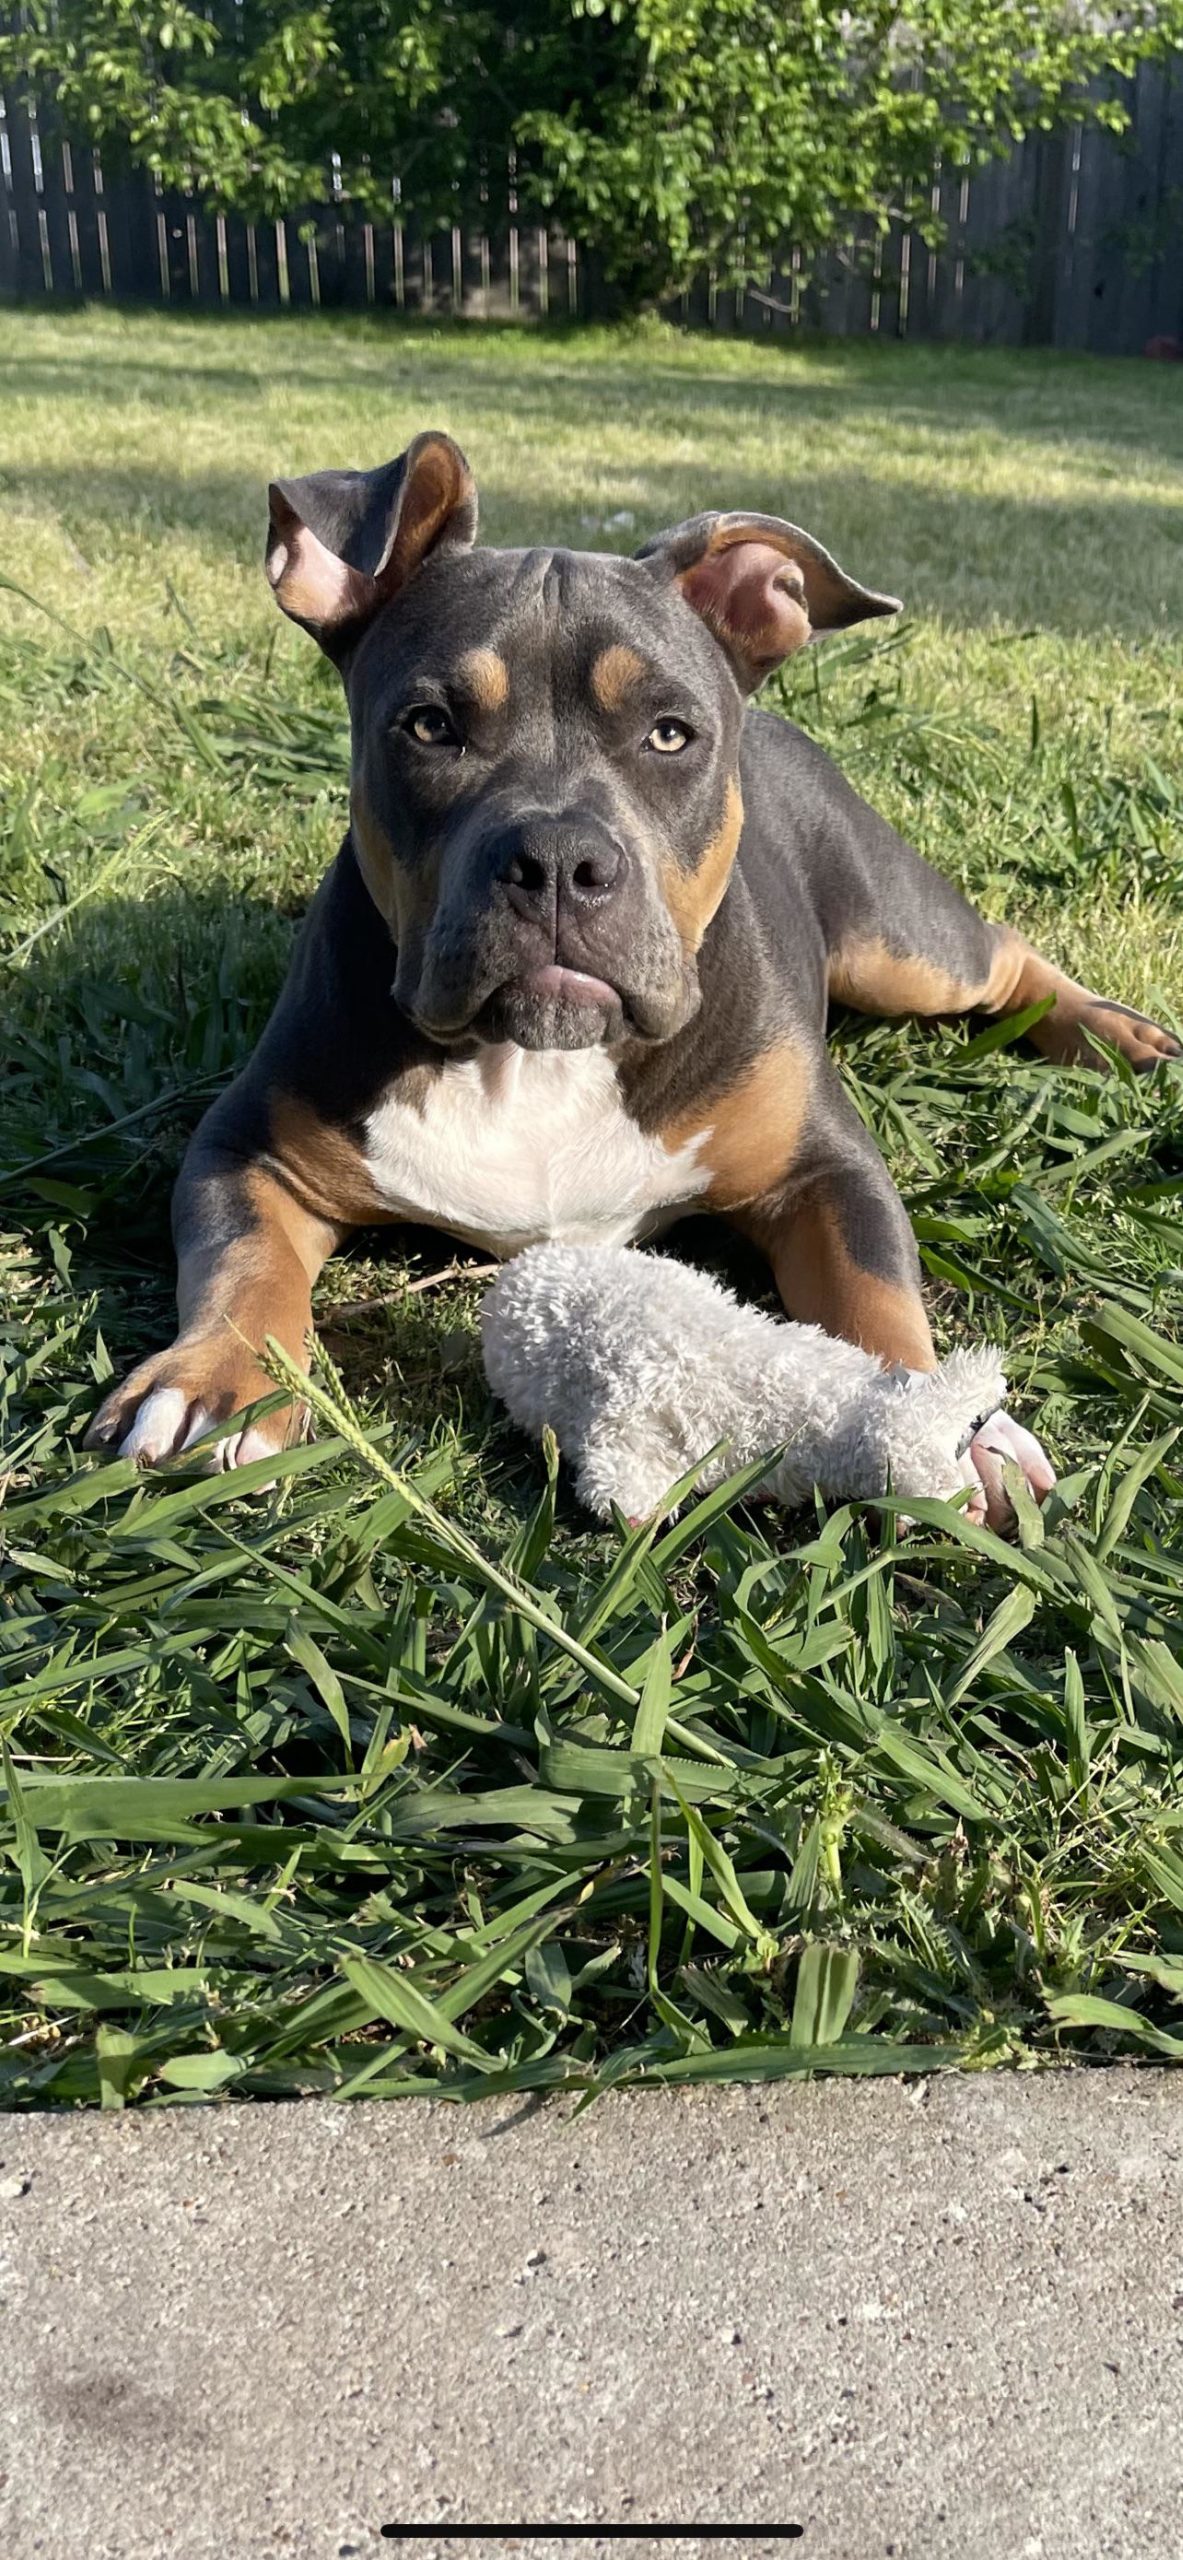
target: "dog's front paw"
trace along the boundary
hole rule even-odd
[[[275,1391],[273,1382],[226,1327],[218,1335],[179,1339],[170,1349],[145,1361],[106,1400],[87,1431],[85,1445],[151,1468],[176,1458],[224,1422]],[[276,1454],[302,1435],[307,1423],[307,1408],[288,1404],[211,1442],[198,1462],[208,1472],[233,1469]]]
[[[1035,1500],[1041,1504],[1056,1484],[1055,1473],[1039,1441],[1001,1409],[988,1417],[978,1428],[965,1453],[962,1472],[973,1490],[966,1517],[1003,1533],[1014,1528],[1014,1513],[1003,1482],[1003,1469],[1007,1462],[1017,1463]]]

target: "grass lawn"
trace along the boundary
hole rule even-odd
[[[1183,1077],[1057,1071],[972,1030],[836,1026],[842,1066],[915,1215],[940,1341],[1002,1338],[1017,1409],[1055,1455],[1061,1487],[1010,1548],[936,1504],[904,1539],[852,1507],[789,1519],[717,1497],[642,1535],[606,1535],[490,1408],[476,1352],[478,1285],[437,1241],[407,1235],[329,1266],[319,1297],[331,1408],[270,1493],[84,1461],[78,1440],[103,1382],[172,1330],[167,1194],[188,1130],[257,1034],[280,977],[296,914],[339,840],[346,732],[334,678],[270,604],[259,568],[268,475],[388,457],[425,423],[450,428],[475,464],[489,537],[631,548],[646,531],[716,503],[788,513],[910,614],[809,653],[774,693],[925,853],[1084,977],[1179,1024],[1183,957],[1183,409],[1171,367],[858,344],[804,351],[639,334],[438,333],[362,320],[235,321],[10,312],[1,317],[0,965],[3,975],[0,1172],[1,2099],[15,2105],[513,2088],[1183,2054],[1183,1669],[1180,1665]]]

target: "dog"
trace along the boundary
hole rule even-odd
[[[882,1016],[1005,1015],[1051,998],[1030,1036],[1051,1060],[1088,1060],[1094,1035],[1143,1069],[1180,1049],[1159,1025],[1078,985],[1007,926],[988,922],[861,800],[815,743],[747,698],[810,637],[900,609],[846,573],[812,536],[779,517],[708,512],[653,537],[632,557],[477,546],[477,490],[462,452],[444,432],[426,432],[383,468],[324,471],[272,485],[266,568],[277,603],[336,664],[349,701],[352,741],[350,830],[306,917],[284,989],[253,1057],[194,1133],[174,1195],[179,1333],[102,1404],[88,1440],[147,1466],[168,1461],[273,1390],[257,1355],[271,1334],[307,1369],[316,1274],[349,1231],[382,1221],[428,1222],[503,1258],[540,1239],[616,1243],[655,1235],[686,1212],[719,1211],[763,1251],[787,1312],[916,1371],[936,1365],[915,1243],[902,1202],[826,1051],[830,1002]],[[1012,1456],[1041,1500],[1055,1479],[1039,1443],[1000,1413],[973,1440],[978,1515],[1004,1520],[1001,1463]],[[295,1407],[243,1423],[214,1443],[214,1463],[231,1468],[273,1454],[303,1421]]]

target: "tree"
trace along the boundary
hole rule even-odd
[[[20,36],[0,37],[0,78],[24,71],[71,131],[197,192],[216,207],[257,215],[304,210],[331,194],[377,220],[390,213],[394,180],[402,206],[428,222],[481,221],[487,191],[495,205],[513,152],[521,191],[594,250],[624,301],[634,304],[679,290],[706,264],[727,284],[757,277],[790,239],[808,260],[857,226],[874,233],[904,211],[925,238],[940,237],[929,196],[940,163],[971,166],[1007,152],[1028,133],[1082,117],[1120,128],[1129,118],[1119,90],[1142,60],[1183,46],[1183,0],[1133,0],[1108,19],[1087,0],[912,0],[908,8],[833,0],[506,0],[333,0],[292,10],[261,0],[207,0],[203,8],[146,0],[31,0]]]

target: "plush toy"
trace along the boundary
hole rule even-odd
[[[741,1304],[724,1285],[675,1261],[622,1248],[543,1244],[525,1250],[498,1275],[483,1304],[484,1367],[491,1387],[520,1426],[537,1438],[548,1424],[574,1471],[578,1495],[598,1515],[610,1518],[613,1505],[633,1520],[652,1512],[680,1476],[722,1442],[697,1481],[704,1490],[764,1453],[782,1450],[758,1489],[789,1507],[804,1501],[814,1487],[831,1496],[949,1496],[971,1486],[970,1517],[986,1516],[984,1476],[996,1458],[994,1494],[1001,1488],[1001,1465],[1028,1436],[996,1412],[1007,1388],[996,1349],[956,1350],[931,1374],[883,1366],[876,1357],[811,1325],[781,1321]],[[988,1416],[1002,1425],[992,1451],[977,1443],[975,1468],[968,1446]]]

